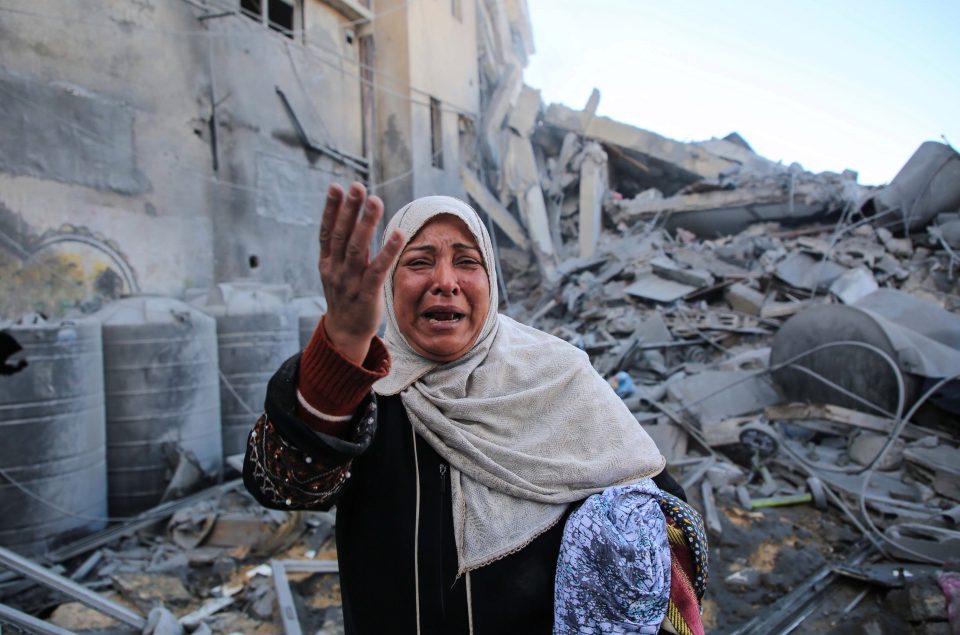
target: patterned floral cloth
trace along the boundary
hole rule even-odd
[[[556,574],[554,634],[616,633],[657,634],[666,615],[671,587],[671,558],[666,520],[659,501],[665,496],[649,478],[630,485],[613,487],[589,497],[566,521]]]

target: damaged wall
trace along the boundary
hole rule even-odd
[[[276,89],[282,89],[310,141],[355,158],[363,153],[357,40],[342,27],[348,19],[318,0],[306,0],[296,22],[307,28],[292,40],[239,13],[200,21],[198,15],[224,13],[224,2],[133,2],[106,0],[82,3],[43,0],[12,3],[0,17],[0,96],[5,104],[0,119],[0,279],[4,280],[0,313],[11,317],[29,308],[57,314],[71,307],[91,308],[120,294],[138,291],[181,296],[185,288],[243,276],[290,283],[299,294],[318,291],[315,267],[317,229],[326,183],[354,179],[357,171],[323,153],[308,150]]]
[[[381,185],[376,191],[384,199],[388,216],[414,198],[434,194],[465,197],[460,177],[460,165],[470,148],[461,148],[461,136],[469,139],[469,128],[479,117],[479,99],[477,53],[477,7],[474,1],[409,3],[402,0],[377,0],[374,7],[378,16],[372,27],[377,48],[376,63],[377,80],[380,84],[377,96],[377,122],[381,143],[379,161]]]

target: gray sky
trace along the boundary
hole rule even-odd
[[[855,169],[865,185],[888,182],[922,141],[946,139],[960,147],[960,0],[922,0],[915,2],[881,0],[731,1],[683,0],[528,0],[537,51],[525,72],[526,83],[542,90],[544,100],[582,109],[594,86],[602,91],[598,113],[682,141],[699,140],[738,131],[762,156],[787,163],[798,162],[811,171]]]

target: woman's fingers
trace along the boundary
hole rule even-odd
[[[319,239],[320,245],[320,259],[328,258],[331,253],[331,248],[330,244],[333,228],[338,215],[339,209],[343,201],[344,195],[342,187],[338,183],[334,183],[329,186],[321,222]]]
[[[345,251],[345,261],[356,270],[360,270],[367,265],[370,244],[373,238],[378,223],[383,213],[383,204],[380,198],[376,196],[370,196],[367,200],[362,213],[352,233]]]
[[[354,181],[348,189],[345,200],[339,209],[330,234],[330,256],[336,260],[343,260],[348,242],[355,229],[358,214],[365,199],[366,191],[362,184]]]
[[[399,229],[394,229],[381,250],[371,262],[365,275],[364,286],[374,294],[380,294],[383,287],[390,267],[401,251],[404,239],[404,233]]]

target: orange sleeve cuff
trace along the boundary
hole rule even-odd
[[[325,316],[317,326],[311,339],[301,356],[298,389],[303,398],[316,410],[331,416],[345,416],[353,413],[378,379],[386,376],[390,368],[390,358],[385,346],[377,336],[372,338],[369,351],[362,365],[358,366],[343,356],[327,338],[324,326]]]

